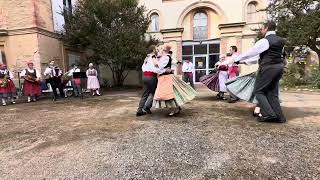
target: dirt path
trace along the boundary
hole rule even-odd
[[[98,98],[76,99],[69,99],[55,103],[48,101],[42,101],[32,104],[19,104],[15,106],[0,107],[1,116],[0,123],[0,179],[320,179],[320,95],[312,94],[286,93],[282,94],[284,110],[289,122],[285,124],[273,124],[257,123],[251,115],[252,105],[243,102],[235,104],[229,104],[215,100],[213,93],[202,89],[197,99],[186,105],[183,112],[179,117],[167,118],[164,111],[155,111],[153,115],[142,118],[136,118],[134,114],[138,100],[137,92],[113,93]]]

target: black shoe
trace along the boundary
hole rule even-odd
[[[258,117],[257,120],[259,122],[276,122],[280,120],[276,117],[272,116],[264,116],[266,117],[260,116],[262,117]]]
[[[148,114],[152,114],[151,110],[149,109],[144,109],[143,111],[147,113]]]
[[[56,101],[58,99],[55,97],[53,97],[53,101]]]
[[[136,113],[136,115],[137,117],[142,116],[148,114],[146,112],[140,111]]]

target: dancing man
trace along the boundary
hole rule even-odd
[[[137,116],[142,116],[148,114],[152,114],[151,109],[153,102],[153,98],[157,87],[157,83],[158,83],[156,70],[155,63],[157,60],[156,46],[151,46],[148,50],[148,54],[142,66],[143,76],[143,92],[139,105],[136,115]]]
[[[261,113],[258,118],[258,121],[263,122],[276,122],[283,123],[287,121],[283,113],[280,105],[279,96],[279,82],[282,77],[284,70],[284,63],[283,52],[285,44],[285,40],[282,38],[276,35],[276,24],[270,20],[269,22],[265,23],[263,28],[262,28],[261,32],[265,37],[257,42],[254,47],[245,53],[237,57],[234,61],[237,62],[254,57],[260,54],[259,68],[255,85],[254,92],[256,96],[259,106],[261,109]]]

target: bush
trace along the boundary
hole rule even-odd
[[[304,85],[308,84],[306,83],[308,82],[304,79],[304,75],[301,73],[304,72],[304,67],[301,65],[300,65],[293,63],[289,63],[287,69],[286,67],[285,73],[282,80],[281,85],[287,87],[294,87]]]
[[[313,89],[314,88],[320,89],[320,71],[318,67],[314,67],[313,71],[312,72],[312,76],[310,80],[310,83]]]

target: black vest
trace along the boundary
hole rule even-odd
[[[266,36],[265,39],[267,39],[269,43],[269,49],[264,52],[260,54],[260,58],[259,65],[262,66],[273,64],[284,64],[283,51],[285,44],[285,40],[282,38],[273,34],[270,35]]]
[[[34,78],[37,78],[36,72],[35,68],[33,73],[32,73],[27,70],[29,69],[25,69],[27,77],[28,76],[30,76]]]
[[[164,67],[165,69],[170,68],[171,70],[172,62],[172,57],[169,55],[167,55],[169,58],[168,64]],[[172,72],[168,73],[166,72],[160,75],[161,77],[161,75],[165,75],[174,74]]]
[[[5,70],[1,70],[0,73],[0,79],[3,79],[6,75],[9,76],[9,71]]]
[[[167,55],[169,58],[168,64],[163,68],[171,68],[172,64],[172,59],[170,55]]]

